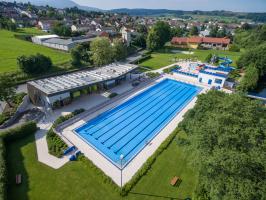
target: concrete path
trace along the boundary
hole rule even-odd
[[[61,167],[69,161],[68,157],[67,156],[61,157],[63,158],[58,158],[50,154],[49,155],[48,148],[46,138],[47,129],[41,129],[35,133],[36,146],[37,152],[38,161],[43,163],[55,169],[57,169]]]
[[[104,96],[105,92],[101,92],[103,93],[97,94],[87,95],[79,98],[71,104],[60,109],[55,110],[50,113],[46,113],[46,117],[36,124],[40,129],[35,134],[36,145],[38,161],[39,161],[55,169],[57,169],[61,167],[69,161],[68,156],[65,156],[61,158],[58,158],[50,154],[49,153],[46,138],[47,131],[51,128],[53,123],[58,117],[62,115],[66,115],[72,112],[77,109],[83,108],[87,110],[91,109],[93,107],[105,102],[110,99]],[[132,89],[131,80],[129,80],[118,86],[110,90],[109,92],[115,92],[121,94],[131,89]],[[74,145],[68,141],[66,137],[61,137],[68,146]]]

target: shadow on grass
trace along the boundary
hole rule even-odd
[[[29,189],[29,185],[28,174],[25,168],[24,163],[24,159],[25,159],[21,151],[22,148],[26,145],[30,143],[34,142],[34,135],[30,135],[22,139],[20,139],[6,143],[6,154],[7,160],[8,176],[7,192],[8,196],[7,200],[15,200],[17,199],[24,200],[28,199],[27,193]],[[16,185],[16,174],[21,174],[22,178],[22,182],[20,185]]]
[[[142,196],[147,196],[151,198],[152,199],[158,198],[162,198],[172,200],[183,200],[183,199],[175,197],[160,195],[150,194],[146,193],[132,192],[128,192],[131,194]]]

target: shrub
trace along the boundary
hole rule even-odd
[[[35,133],[37,129],[36,123],[31,121],[21,125],[15,128],[4,131],[0,133],[0,200],[2,200],[6,199],[7,191],[6,192],[7,178],[7,173],[5,153],[5,143],[14,140],[18,139],[31,134]]]
[[[14,34],[14,37],[18,39],[30,42],[33,40],[31,39],[33,35],[25,35],[27,34],[23,35],[19,34]]]
[[[150,78],[155,78],[160,76],[160,73],[156,72],[157,73],[152,72],[149,72],[145,74]]]
[[[124,196],[126,196],[129,192],[138,182],[141,178],[142,176],[146,175],[151,168],[153,164],[156,160],[159,155],[166,149],[168,148],[168,147],[174,139],[179,131],[179,129],[177,129],[172,133],[171,133],[169,137],[163,142],[155,152],[145,163],[138,171],[133,177],[130,181],[123,186],[121,195]]]
[[[177,66],[172,66],[174,67],[167,68],[162,71],[165,73],[171,73],[172,71],[173,70],[177,68]]]
[[[112,98],[118,95],[117,93],[111,93],[109,96],[109,98]]]
[[[67,148],[67,146],[63,140],[54,132],[52,128],[51,128],[48,132],[46,136],[47,142],[49,153],[57,157],[61,157],[63,155],[63,151]]]
[[[20,69],[27,74],[34,75],[43,73],[49,71],[52,67],[52,62],[50,58],[41,54],[37,53],[39,54],[27,56],[21,56],[17,58],[17,62]]]
[[[63,155],[63,151],[67,148],[67,144],[54,132],[53,128],[67,120],[85,111],[85,109],[78,109],[69,114],[64,116],[60,116],[59,118],[55,120],[52,127],[48,132],[46,136],[49,153],[57,157],[61,157]]]
[[[5,147],[4,142],[2,138],[0,138],[0,200],[2,200],[6,199],[7,191],[6,193],[7,176],[7,172],[5,158]]]
[[[236,52],[240,52],[240,48],[235,44],[233,44],[229,46],[229,51]]]
[[[7,142],[14,140],[20,139],[21,138],[27,135],[29,135],[37,131],[37,126],[35,122],[31,121],[15,128],[9,129],[0,133],[0,138],[4,138],[4,141]]]

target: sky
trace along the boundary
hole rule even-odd
[[[72,0],[79,4],[102,9],[126,8],[147,8],[156,9],[161,8],[177,10],[206,10],[204,11],[213,10],[227,10],[232,11],[255,12],[266,12],[266,0]]]

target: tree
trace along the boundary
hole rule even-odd
[[[72,64],[72,65],[78,67],[76,66],[81,66],[82,64],[82,62],[89,62],[89,60],[88,47],[85,45],[80,44],[78,45],[74,48],[71,50]]]
[[[211,27],[211,29],[209,35],[211,37],[216,37],[219,29],[218,26],[215,26]]]
[[[0,74],[0,101],[6,101],[9,106],[12,107],[11,103],[10,105],[10,100],[14,97],[15,93],[14,80],[10,75],[4,74]]]
[[[229,51],[236,52],[240,52],[240,49],[238,45],[234,44],[233,44],[229,46]]]
[[[109,39],[104,37],[100,38],[98,36],[98,38],[91,42],[91,46],[92,58],[94,65],[99,66],[105,65],[110,63],[112,62],[113,54],[112,48],[110,43]]]
[[[136,29],[138,33],[145,34],[145,36],[148,32],[147,27],[146,26],[142,24],[138,24]]]
[[[190,35],[193,36],[197,36],[199,33],[198,28],[195,26],[193,26],[190,30]]]
[[[174,28],[172,28],[171,31],[171,37],[182,37],[184,34],[184,30],[182,28],[178,27]]]
[[[71,36],[71,29],[70,27],[65,25],[61,23],[57,23],[53,26],[52,31],[52,32],[60,36],[68,37]]]
[[[205,59],[205,62],[208,63],[210,63],[212,59],[213,56],[210,52],[210,55],[209,53]]]
[[[170,40],[171,32],[169,24],[166,23],[161,21],[158,21],[154,26],[149,32],[147,40],[147,47],[151,50],[156,50],[163,47],[164,46],[166,42]]]
[[[144,34],[138,34],[134,39],[133,37],[132,44],[133,45],[139,47],[146,48],[146,38]]]
[[[245,74],[237,88],[239,91],[246,92],[250,90],[255,89],[257,87],[257,83],[259,80],[259,72],[256,66],[251,65],[246,69]]]
[[[221,38],[225,37],[227,34],[225,28],[221,28],[223,29],[219,29],[216,34],[216,37]]]
[[[41,54],[35,54],[37,55],[24,56],[24,55],[17,58],[17,62],[20,69],[24,72],[28,74],[34,75],[43,73],[50,70],[52,67],[52,62],[50,58]]]
[[[123,59],[126,58],[127,54],[127,48],[124,44],[122,40],[118,39],[114,39],[112,49],[113,47],[113,59],[118,61]]]
[[[151,50],[156,50],[162,47],[160,43],[160,38],[156,31],[153,28],[149,33],[147,39],[147,48]]]
[[[183,120],[180,124],[180,128],[184,130],[186,134],[186,142],[184,148],[190,152],[191,157],[188,158],[198,171],[198,184],[194,194],[194,199],[235,199],[233,200],[266,199],[265,189],[266,181],[265,163],[266,157],[265,151],[266,117],[266,109],[261,102],[252,100],[238,94],[228,94],[217,91],[211,91],[206,94],[200,95],[194,108],[186,113]]]
[[[237,66],[240,68],[246,68],[246,67],[251,65],[255,65],[259,71],[259,75],[262,76],[266,74],[266,43],[264,43],[254,48],[252,48],[248,50],[242,54],[237,62]]]

